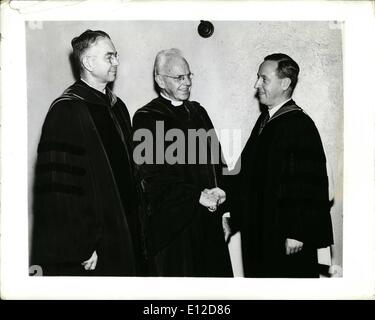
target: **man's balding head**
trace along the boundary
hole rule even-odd
[[[163,94],[169,98],[176,101],[183,101],[188,99],[190,95],[190,91],[192,83],[191,81],[192,77],[189,66],[186,60],[179,49],[169,49],[167,50],[162,50],[157,54],[154,65],[154,73],[155,81]]]

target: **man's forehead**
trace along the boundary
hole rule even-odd
[[[278,64],[276,61],[268,60],[262,63],[259,68],[259,74],[268,74],[275,73],[275,72],[277,68]]]
[[[165,67],[166,70],[175,71],[182,71],[189,70],[189,66],[187,62],[184,58],[178,56],[174,56],[167,60]]]
[[[100,51],[106,53],[115,53],[116,51],[116,50],[111,40],[107,38],[100,38],[87,50],[96,51]]]

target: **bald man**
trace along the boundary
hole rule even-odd
[[[153,152],[151,159],[140,164],[143,186],[150,205],[149,215],[145,217],[146,241],[149,253],[155,260],[156,264],[154,275],[161,276],[227,277],[232,275],[230,259],[222,228],[222,210],[218,207],[225,199],[225,192],[219,188],[221,171],[220,165],[210,157],[214,142],[217,138],[213,133],[213,125],[206,111],[199,103],[189,100],[193,75],[187,62],[179,50],[171,49],[159,52],[156,57],[154,67],[154,77],[160,95],[135,113],[133,121],[135,133],[147,130],[152,133],[152,139],[146,147]],[[192,141],[188,141],[189,130],[212,134],[206,137],[207,147],[189,148]],[[175,144],[177,157],[167,150]],[[176,139],[170,139],[165,135],[168,131]],[[204,158],[208,161],[198,161]]]

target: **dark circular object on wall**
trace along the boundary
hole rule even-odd
[[[212,23],[208,21],[201,20],[201,21],[198,27],[198,32],[201,37],[206,38],[210,37],[213,33],[214,31],[214,27]]]

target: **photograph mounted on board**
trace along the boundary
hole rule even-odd
[[[343,263],[343,73],[342,22],[334,21],[134,21],[25,21],[27,70],[29,269],[30,276],[80,276],[302,278],[342,277]]]

